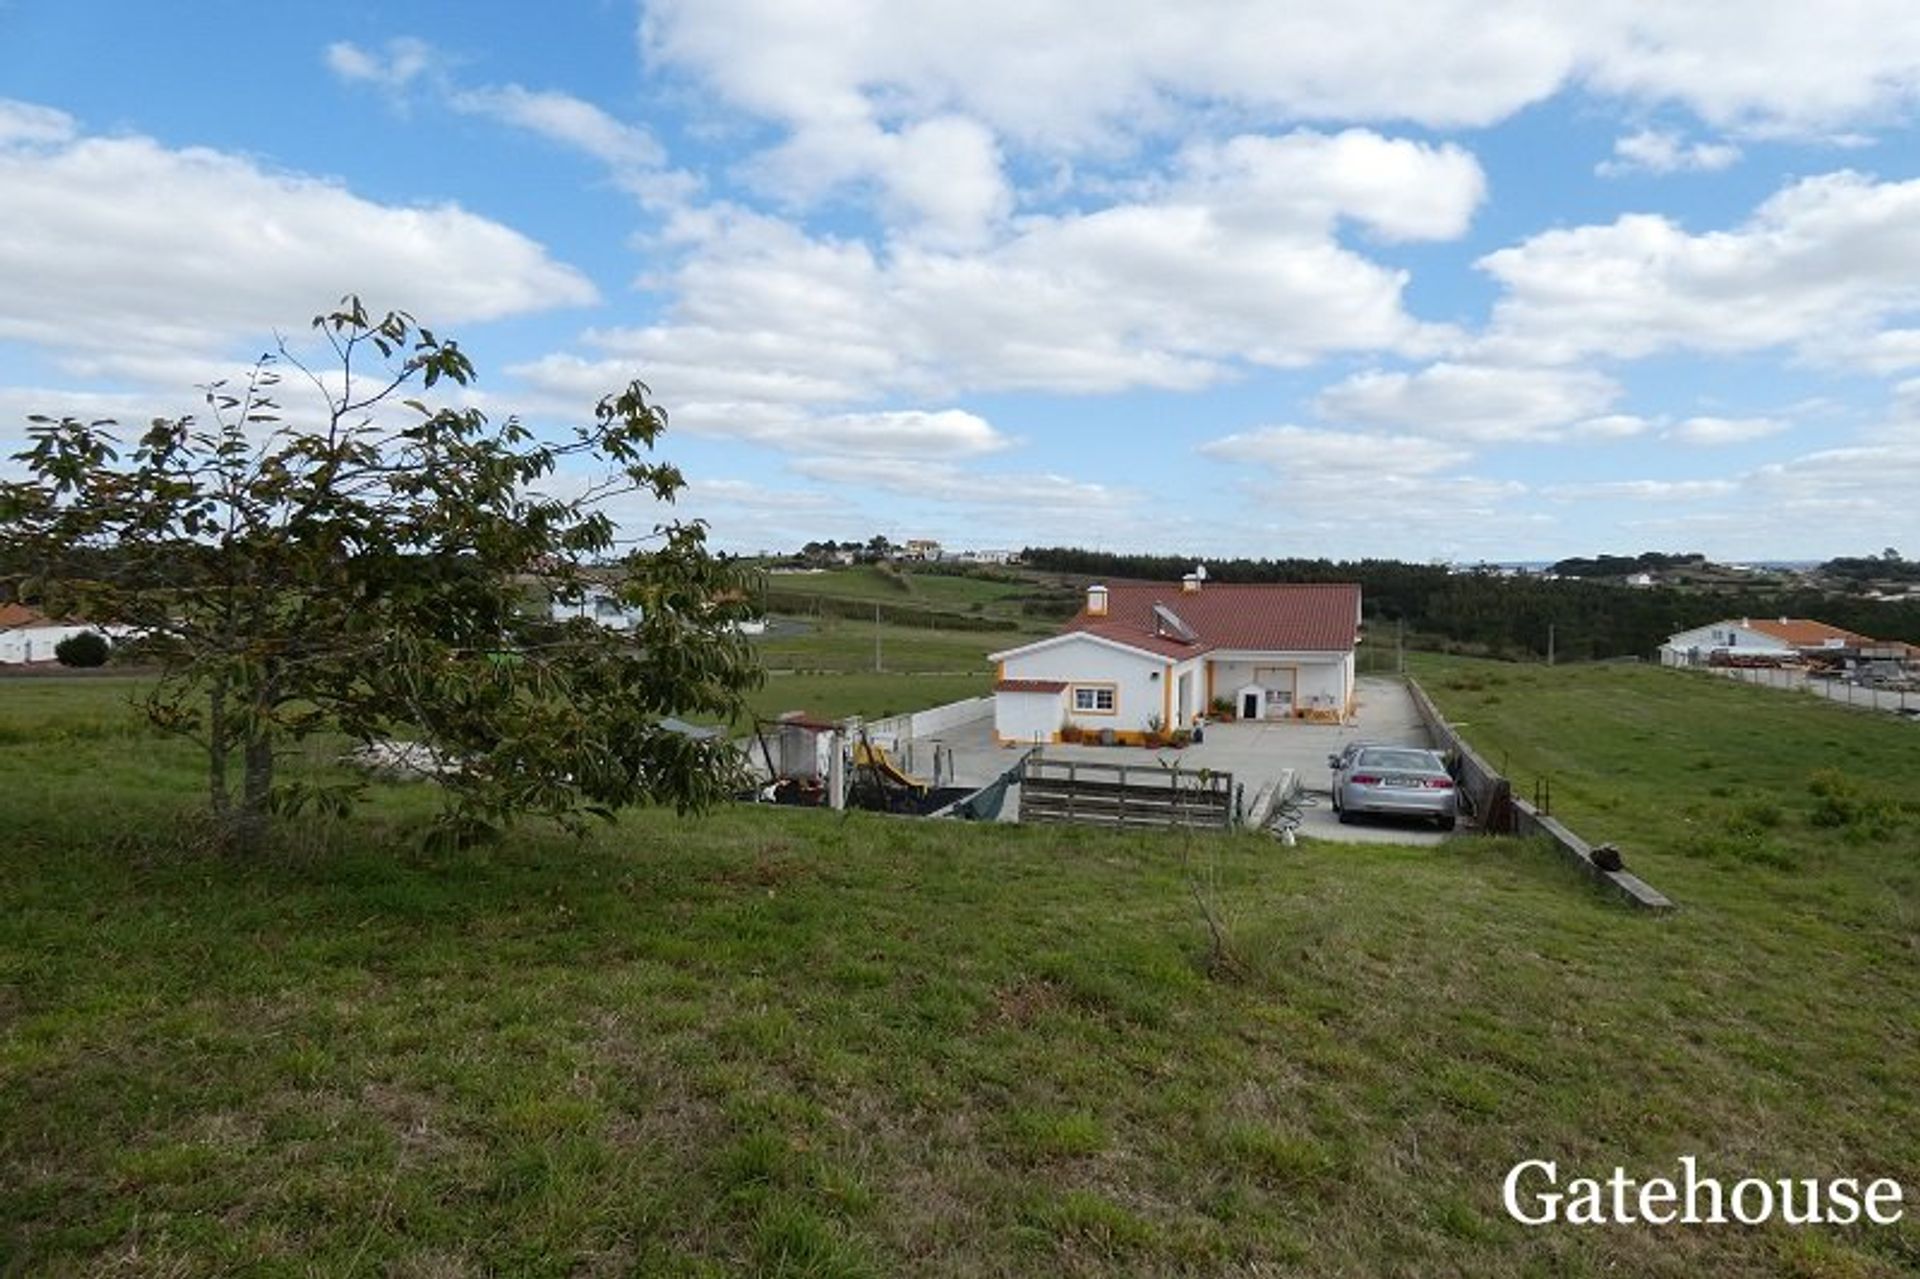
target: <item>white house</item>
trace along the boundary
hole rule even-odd
[[[1211,584],[1197,572],[1178,583],[1122,583],[1089,587],[1085,606],[1058,635],[991,656],[999,664],[995,693],[996,737],[1003,744],[1057,742],[1068,725],[1087,731],[1110,730],[1117,741],[1138,742],[1154,731],[1187,728],[1219,697],[1231,702],[1236,719],[1344,721],[1354,709],[1354,655],[1361,615],[1360,589],[1354,584]]]
[[[77,620],[56,621],[27,606],[11,603],[0,605],[0,664],[15,665],[56,661],[56,645],[73,636],[91,631],[110,639],[126,634],[126,628],[93,625]]]
[[[561,622],[582,618],[595,622],[607,629],[622,632],[634,629],[641,620],[640,610],[623,605],[611,592],[591,587],[581,597],[574,599],[553,598],[550,605],[552,621]]]
[[[1723,653],[1729,658],[1756,658],[1788,660],[1828,650],[1852,649],[1873,642],[1867,637],[1811,619],[1781,617],[1777,619],[1727,619],[1671,635],[1658,651],[1661,664],[1667,666],[1694,666],[1711,664],[1715,653]]]

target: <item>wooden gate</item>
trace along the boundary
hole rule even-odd
[[[1021,784],[1019,820],[1024,823],[1076,823],[1120,828],[1167,827],[1231,828],[1235,821],[1235,793],[1232,773],[1136,765],[1046,759],[1030,758]]]

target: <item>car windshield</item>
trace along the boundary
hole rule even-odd
[[[1437,771],[1439,766],[1434,756],[1428,752],[1414,749],[1392,750],[1371,749],[1360,752],[1356,762],[1368,767],[1409,771]]]

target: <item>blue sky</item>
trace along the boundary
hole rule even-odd
[[[0,445],[11,452],[29,412],[147,415],[191,410],[195,384],[224,375],[348,291],[457,335],[481,366],[480,405],[557,428],[633,377],[648,381],[674,418],[662,448],[693,480],[679,512],[709,519],[718,545],[748,551],[879,532],[983,549],[1057,543],[1197,553],[1521,560],[1659,548],[1763,560],[1920,548],[1920,195],[1913,121],[1920,108],[1920,14],[1904,3],[1705,5],[1366,0],[1340,5],[1114,2],[1096,25],[1065,0],[493,4],[161,5],[0,0]]]

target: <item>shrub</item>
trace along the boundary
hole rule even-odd
[[[55,648],[56,659],[61,665],[77,668],[95,668],[105,665],[112,648],[105,637],[93,631],[85,631],[60,641]]]

